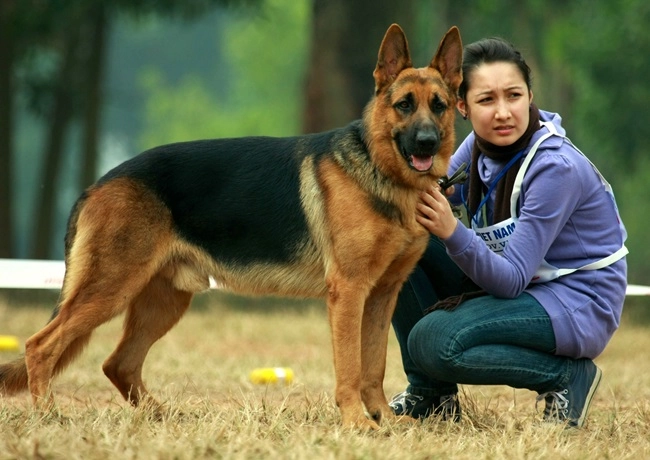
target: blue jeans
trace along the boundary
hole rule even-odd
[[[400,293],[392,322],[400,347],[404,368],[409,384],[408,392],[425,396],[436,396],[457,393],[457,384],[506,385],[516,388],[526,388],[540,393],[564,388],[569,380],[573,359],[555,355],[555,336],[549,317],[543,307],[531,296],[525,293],[514,299],[502,299],[487,295],[465,301],[452,311],[438,310],[425,315],[424,311],[439,299],[477,289],[447,255],[443,244],[436,238],[431,238],[427,251]]]

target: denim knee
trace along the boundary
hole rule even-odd
[[[446,381],[454,381],[455,358],[459,352],[455,344],[455,334],[451,333],[454,322],[450,313],[445,311],[434,311],[426,316],[414,326],[408,337],[408,352],[413,362],[421,372],[431,378]]]

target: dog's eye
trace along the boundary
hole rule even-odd
[[[436,95],[433,100],[431,104],[431,109],[435,114],[439,115],[444,112],[447,108],[447,104],[437,95]]]
[[[407,99],[403,99],[399,101],[393,106],[398,110],[403,112],[407,112],[411,110],[411,106],[412,106],[411,102]]]

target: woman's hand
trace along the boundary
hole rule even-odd
[[[439,186],[435,186],[420,194],[420,201],[417,205],[417,211],[416,220],[428,230],[432,234],[442,239],[447,239],[452,235],[458,222],[452,211],[451,207],[447,199],[440,190]]]

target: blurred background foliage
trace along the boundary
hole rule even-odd
[[[62,258],[65,227],[69,211],[80,191],[119,162],[157,144],[193,139],[261,134],[280,136],[331,129],[359,117],[373,90],[372,75],[379,45],[387,26],[396,21],[406,30],[416,66],[427,65],[446,29],[458,24],[465,44],[487,36],[502,36],[519,47],[533,70],[535,100],[541,108],[562,113],[570,138],[586,153],[612,183],[628,233],[630,283],[650,283],[650,245],[646,245],[643,226],[650,207],[650,160],[644,154],[650,135],[649,35],[650,2],[643,0],[383,0],[51,0],[1,0],[0,5],[0,258]],[[458,120],[459,139],[468,132],[468,123]]]

